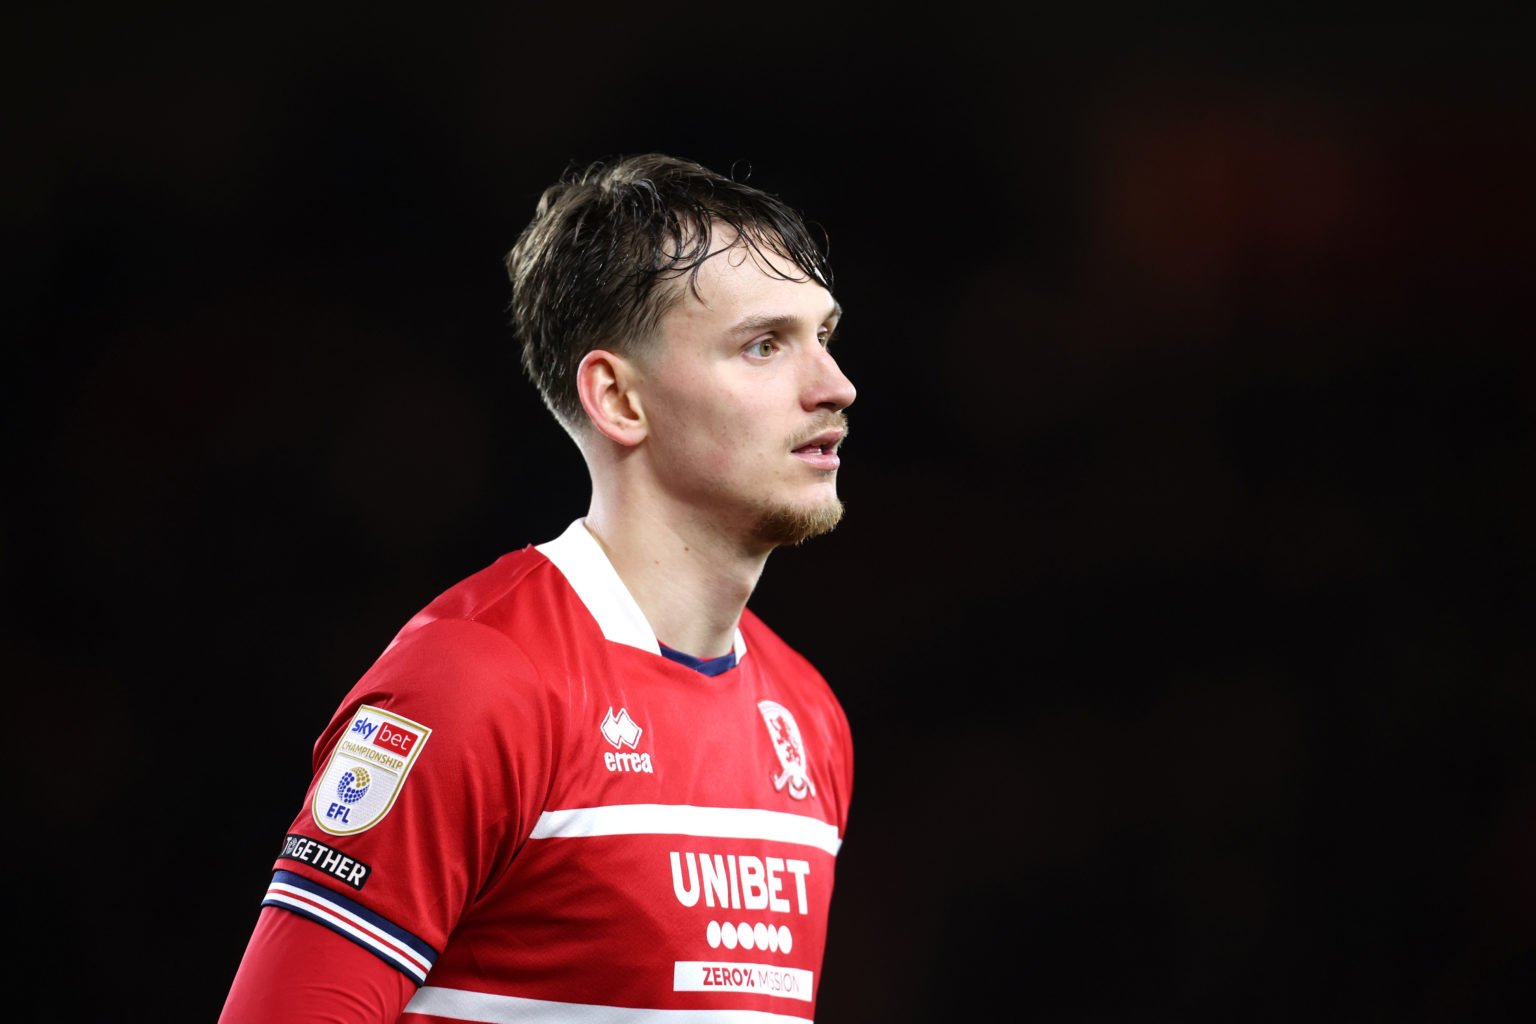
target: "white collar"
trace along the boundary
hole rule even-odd
[[[577,519],[557,538],[536,546],[560,571],[600,627],[606,640],[660,654],[660,646],[654,631],[643,612],[582,519]],[[745,656],[746,644],[738,626],[734,636],[734,651],[738,664]]]

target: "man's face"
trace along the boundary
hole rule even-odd
[[[660,485],[673,497],[749,543],[767,545],[794,543],[831,529],[843,514],[836,488],[838,449],[847,430],[843,409],[853,402],[856,391],[826,348],[840,313],[830,293],[787,260],[716,236],[714,255],[699,268],[697,295],[680,280],[681,297],[661,320],[655,345],[640,361],[643,402],[648,421],[647,453]]]

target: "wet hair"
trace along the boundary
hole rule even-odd
[[[680,280],[697,295],[697,274],[705,261],[722,250],[710,250],[712,231],[726,226],[734,237],[728,248],[745,245],[765,271],[790,280],[814,280],[831,290],[832,278],[824,237],[819,243],[799,213],[775,196],[690,161],[654,153],[595,163],[567,174],[543,192],[532,219],[505,258],[512,289],[509,319],[522,349],[522,367],[558,420],[570,431],[587,421],[575,387],[576,370],[587,353],[598,347],[632,357],[650,343],[665,312],[684,295]],[[762,257],[765,251],[792,263],[804,276],[791,278]]]

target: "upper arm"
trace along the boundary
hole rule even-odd
[[[309,920],[268,906],[262,909],[224,1005],[218,1024],[360,1024],[389,1024],[397,1019],[416,988],[402,973],[345,938]]]
[[[351,691],[317,744],[313,780],[283,845],[264,903],[271,912],[304,919],[394,970],[411,986],[422,984],[462,916],[489,881],[511,861],[541,810],[553,726],[541,678],[520,648],[499,631],[471,621],[447,620],[423,626],[390,648]]]

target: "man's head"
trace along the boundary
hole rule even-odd
[[[585,427],[586,418],[575,385],[576,371],[586,353],[598,347],[631,357],[653,342],[662,315],[696,283],[699,269],[712,254],[711,239],[729,235],[740,246],[776,255],[775,267],[832,288],[830,266],[799,214],[775,197],[688,161],[656,153],[596,163],[544,190],[532,220],[505,259],[512,286],[511,321],[523,349],[523,367],[558,420],[572,433]]]
[[[524,345],[524,366],[552,410],[587,456],[597,494],[611,494],[633,513],[704,525],[760,551],[830,530],[843,513],[836,489],[837,451],[847,430],[843,410],[856,395],[827,348],[842,311],[830,292],[830,269],[799,216],[775,198],[682,160],[652,155],[594,167],[549,189],[507,261],[513,284],[513,322]]]

